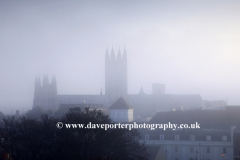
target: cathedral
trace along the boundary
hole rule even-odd
[[[72,104],[87,104],[89,107],[94,108],[108,109],[118,98],[122,97],[133,107],[134,117],[151,117],[157,112],[176,110],[180,109],[183,110],[198,108],[202,108],[204,106],[204,102],[199,94],[194,95],[174,94],[165,94],[165,84],[152,84],[152,94],[145,94],[143,88],[140,88],[139,93],[135,94],[128,94],[127,71],[127,53],[125,48],[122,54],[119,48],[117,54],[114,53],[114,49],[112,48],[110,53],[106,49],[105,60],[105,94],[101,93],[98,95],[57,95],[57,85],[56,78],[52,77],[51,83],[49,82],[47,74],[44,76],[42,84],[39,77],[36,77],[35,83],[35,87],[33,104],[33,108],[38,106],[43,108],[47,110],[57,110],[61,105]]]
[[[43,79],[42,86],[41,84],[40,77],[36,77],[35,82],[34,100],[33,101],[33,108],[39,106],[45,109],[47,109],[54,110],[58,108],[58,100],[57,89],[56,78],[54,77],[52,77],[52,80],[50,84],[49,82],[47,74]]]

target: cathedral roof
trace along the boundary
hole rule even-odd
[[[126,100],[121,97],[116,101],[116,102],[111,105],[109,109],[133,109],[133,108]]]

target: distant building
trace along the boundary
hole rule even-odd
[[[163,150],[166,154],[168,160],[209,160],[232,159],[234,154],[233,153],[233,140],[232,136],[234,128],[230,130],[190,130],[183,130],[179,131],[179,130],[175,131],[171,130],[166,131],[160,130],[141,130],[142,138],[139,142],[146,142],[145,145],[148,146],[161,146]]]
[[[223,100],[218,100],[212,101],[204,100],[204,103],[205,109],[209,109],[213,110],[214,109],[218,110],[221,109],[225,109],[226,105],[226,102]]]
[[[115,101],[117,99],[121,96],[127,96],[127,54],[125,48],[122,56],[121,53],[120,48],[117,55],[117,57],[115,57],[114,51],[112,47],[111,53],[109,56],[108,51],[109,50],[106,51],[105,60],[105,95],[107,95],[111,101]]]
[[[148,123],[158,124],[169,123],[169,122],[177,124],[193,124],[197,122],[200,124],[201,129],[212,129],[223,130],[221,129],[228,130],[233,125],[237,127],[238,128],[240,128],[240,106],[239,109],[234,109],[230,107],[229,107],[225,110],[197,110],[179,111],[159,112],[155,114],[155,115]]]
[[[47,74],[43,79],[42,85],[39,77],[36,77],[35,82],[35,87],[33,103],[33,108],[37,107],[37,106],[47,110],[57,110],[58,108],[59,102],[58,104],[57,86],[56,78],[54,77],[52,77],[52,81],[50,84],[49,82]]]
[[[240,142],[239,137],[240,137],[239,130],[236,129],[240,127],[240,107],[233,107],[229,106],[226,110],[197,110],[181,111],[159,112],[147,123],[152,124],[169,124],[169,122],[172,124],[179,124],[175,130],[169,128],[165,130],[161,129],[150,130],[148,129],[138,129],[141,133],[142,137],[140,142],[146,142],[146,146],[161,146],[167,155],[167,160],[193,160],[197,159],[200,160],[204,160],[233,159],[234,155],[235,157],[239,156],[240,147],[238,142]],[[197,121],[200,127],[201,128],[193,128],[189,129],[188,127],[192,127],[191,124],[196,124]],[[178,128],[182,124],[186,124],[189,126],[185,128]]]
[[[113,121],[118,122],[132,122],[133,120],[133,107],[121,97],[111,106],[110,105],[109,111],[110,109],[110,117]]]
[[[57,110],[60,105],[65,104],[80,104],[84,102],[86,104],[102,104],[105,109],[109,108],[115,101],[122,97],[134,108],[134,117],[152,117],[156,112],[161,111],[169,111],[175,108],[181,107],[185,109],[184,110],[196,108],[200,108],[204,106],[203,100],[199,94],[193,95],[185,95],[165,94],[165,84],[152,84],[152,94],[145,94],[142,87],[138,94],[128,94],[128,86],[127,79],[128,75],[127,68],[127,53],[125,49],[122,55],[120,50],[116,56],[112,47],[110,55],[106,49],[105,62],[105,95],[101,91],[99,95],[61,95],[57,94],[57,84],[55,76],[49,84],[48,76],[45,75],[43,79],[42,86],[39,77],[36,78],[35,83],[35,87],[33,103],[33,108],[38,106],[43,108],[47,110]]]

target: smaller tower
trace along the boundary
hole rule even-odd
[[[57,89],[57,84],[56,79],[53,75],[51,83],[49,83],[47,75],[44,75],[43,81],[41,86],[40,78],[38,77],[35,78],[35,89],[34,93],[33,108],[37,107],[38,106],[43,108],[47,110],[56,110],[58,107]]]

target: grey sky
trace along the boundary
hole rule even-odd
[[[13,1],[2,1],[0,3],[0,110],[6,113],[16,109],[31,109],[33,97],[35,76],[47,74],[50,79],[52,74],[56,75],[59,94],[99,94],[102,87],[104,92],[104,59],[106,47],[110,50],[113,45],[116,54],[120,46],[121,51],[126,47],[128,58],[128,93],[138,93],[142,85],[146,93],[151,94],[151,83],[163,83],[166,87],[166,93],[173,94],[200,94],[203,99],[212,100],[220,99],[225,100],[227,96],[229,104],[240,104],[240,62],[240,1],[182,1],[129,1],[125,0],[119,1]]]

